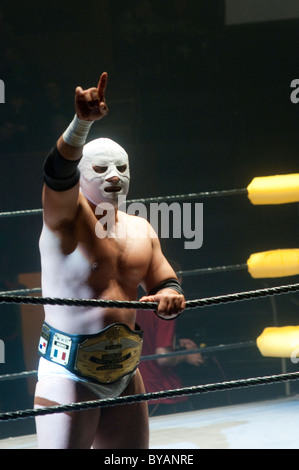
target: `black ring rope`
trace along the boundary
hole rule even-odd
[[[256,346],[256,341],[247,341],[249,342],[244,342],[222,345],[222,344],[215,346],[207,346],[194,349],[190,350],[177,350],[172,352],[166,353],[143,356],[141,356],[140,360],[141,362],[151,360],[155,360],[161,358],[166,358],[201,353],[205,354],[218,351],[222,352],[228,350],[243,348],[249,347]],[[15,373],[0,375],[0,382],[25,378],[37,375],[37,370],[33,370],[31,371],[27,371]]]
[[[204,268],[198,268],[190,270],[186,270],[178,271],[175,273],[179,276],[191,276],[201,274],[206,274],[223,272],[239,270],[248,270],[248,266],[246,262],[242,264],[231,265],[225,266],[220,266]]]
[[[0,303],[30,304],[39,305],[60,305],[71,306],[121,308],[148,310],[156,310],[158,303],[153,302],[126,301],[94,299],[69,299],[42,297],[5,295],[0,294]],[[270,296],[299,292],[299,283],[296,284],[293,284],[251,291],[229,294],[213,297],[186,301],[186,309],[190,309],[198,307],[203,307],[225,303],[229,303],[260,298]]]
[[[20,379],[24,378],[24,379],[28,378],[32,376],[36,376],[37,374],[37,370],[34,370],[30,371],[25,371],[17,373],[5,374],[1,375],[0,378],[0,382],[13,380]]]
[[[252,340],[252,341],[243,342],[228,344],[224,344],[226,345],[221,344],[216,346],[206,346],[189,350],[184,349],[178,350],[172,352],[143,356],[141,357],[141,361],[156,360],[156,359],[173,357],[189,355],[201,353],[201,354],[205,354],[220,351],[221,352],[233,349],[245,348],[249,347],[256,346],[256,341]],[[1,380],[1,375],[0,378]]]
[[[183,277],[186,276],[194,276],[203,274],[207,274],[221,272],[240,270],[244,270],[248,269],[247,264],[238,264],[234,265],[202,268],[198,268],[190,270],[185,270],[177,271],[176,274]],[[19,295],[33,293],[38,293],[42,290],[39,286],[35,288],[27,288],[14,290],[4,291],[0,291],[0,295]]]
[[[192,199],[203,199],[208,198],[228,196],[243,195],[247,195],[248,193],[247,187],[242,189],[222,190],[205,192],[193,193],[178,195],[174,195],[162,196],[143,198],[129,200],[126,202],[131,203],[139,202],[144,203],[157,202],[181,200]]]
[[[100,408],[121,405],[126,405],[146,401],[183,396],[187,396],[206,393],[236,389],[247,387],[274,384],[285,382],[294,381],[299,379],[299,372],[292,372],[294,373],[283,374],[230,381],[189,387],[171,390],[126,396],[75,403],[35,409],[20,410],[13,412],[0,413],[0,422],[3,421],[22,419],[50,414]]]
[[[184,194],[180,195],[175,195],[161,196],[145,198],[132,199],[125,202],[130,204],[139,202],[140,203],[160,202],[165,201],[176,201],[189,199],[198,199],[227,196],[244,195],[248,194],[247,188],[242,188],[244,189],[225,190],[205,192]],[[43,209],[30,209],[28,210],[22,210],[2,212],[0,214],[0,218],[5,218],[23,216],[34,215],[38,215],[43,213]]]
[[[23,210],[11,211],[1,212],[0,214],[0,218],[6,218],[23,216],[32,215],[36,215],[41,214],[43,213],[43,209],[30,209],[28,210]]]
[[[246,262],[242,264],[228,265],[212,267],[202,268],[198,268],[190,270],[182,270],[176,271],[177,276],[187,277],[188,276],[194,276],[203,274],[207,274],[224,272],[242,270],[248,270],[248,266]],[[0,291],[0,295],[19,295],[33,293],[40,293],[42,290],[40,286],[35,288],[25,288],[21,289],[13,290]]]
[[[6,291],[2,291],[0,292],[0,296],[3,295],[19,295],[33,293],[39,293],[43,290],[40,288],[26,288],[22,289],[12,290]]]

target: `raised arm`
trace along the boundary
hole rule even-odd
[[[76,216],[78,207],[79,185],[79,172],[77,167],[80,161],[82,155],[82,151],[91,126],[93,122],[101,119],[107,114],[108,110],[105,100],[105,93],[107,82],[107,74],[105,71],[101,76],[97,86],[84,90],[80,87],[77,87],[75,93],[75,117],[66,130],[58,140],[55,146],[47,156],[44,167],[44,178],[45,182],[43,190],[43,199],[44,219],[48,226],[55,230],[59,230],[60,225],[66,222],[71,222]]]

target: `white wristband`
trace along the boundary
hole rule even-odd
[[[63,134],[63,140],[68,144],[74,147],[83,147],[86,141],[90,128],[94,121],[86,121],[79,119],[76,114],[73,120]]]

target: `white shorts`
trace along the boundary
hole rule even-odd
[[[124,390],[127,386],[134,375],[135,371],[132,373],[126,375],[115,382],[110,384],[98,384],[91,382],[72,373],[62,366],[58,364],[56,364],[41,357],[39,361],[38,372],[38,381],[48,377],[62,377],[81,383],[94,393],[99,399],[110,398],[118,397]]]

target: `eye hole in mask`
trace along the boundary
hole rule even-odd
[[[120,173],[124,173],[126,171],[127,167],[127,165],[125,164],[123,165],[115,167],[117,168],[117,169]]]
[[[108,166],[103,166],[93,165],[92,167],[94,171],[100,174],[107,172]],[[116,166],[117,170],[121,173],[124,173],[126,171],[127,167],[127,166],[125,163],[124,165]]]
[[[105,173],[107,171],[108,167],[109,166],[101,166],[93,165],[93,167],[92,167],[95,172],[100,173]]]

